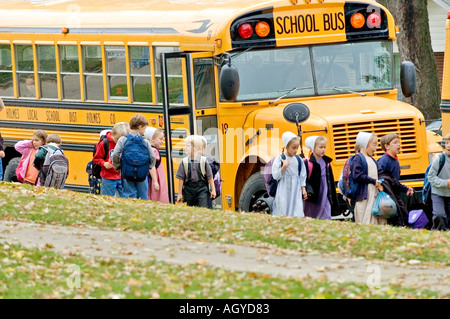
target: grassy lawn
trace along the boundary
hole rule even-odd
[[[129,200],[16,184],[0,182],[0,219],[73,226],[78,227],[92,226],[107,230],[135,231],[167,237],[238,244],[257,247],[268,247],[345,257],[361,256],[368,259],[380,259],[405,263],[412,261],[436,267],[448,266],[450,253],[450,232],[444,232],[408,229],[388,226],[359,225],[344,221],[329,221],[214,210],[171,205],[139,200]],[[0,297],[7,298],[175,298],[398,298],[443,298],[438,293],[423,289],[408,289],[393,285],[385,289],[370,289],[366,285],[353,283],[339,284],[320,279],[286,279],[251,273],[232,272],[203,265],[178,266],[157,261],[143,262],[94,258],[90,259],[74,255],[60,255],[46,248],[30,250],[17,245],[0,244]],[[78,277],[81,283],[80,288],[70,289],[68,281]],[[72,267],[79,267],[81,275],[74,278]]]

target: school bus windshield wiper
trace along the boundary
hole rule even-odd
[[[273,105],[274,104],[288,95],[293,92],[298,90],[302,90],[314,88],[311,86],[308,87],[301,87],[299,88],[295,87],[289,90],[284,94],[274,100],[270,102],[269,101],[269,106]]]
[[[366,94],[364,93],[352,91],[350,90],[342,89],[335,87],[332,89],[340,92],[350,93],[357,94],[362,96],[366,96]]]

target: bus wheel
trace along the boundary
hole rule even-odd
[[[4,174],[4,181],[9,182],[18,182],[16,174],[16,170],[20,161],[20,158],[18,157],[11,159],[5,169]]]
[[[245,183],[240,196],[239,203],[239,210],[249,212],[257,212],[257,207],[256,202],[266,194],[266,188],[263,175],[259,171],[251,176]]]

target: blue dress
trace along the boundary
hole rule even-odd
[[[278,181],[277,191],[274,199],[273,208],[273,215],[280,215],[298,217],[304,217],[303,204],[302,189],[306,184],[306,169],[302,160],[300,162],[302,166],[300,176],[298,172],[298,161],[296,157],[290,157],[286,155],[286,158],[290,163],[284,171],[282,175],[281,170],[281,154],[274,159],[272,170],[272,177]]]

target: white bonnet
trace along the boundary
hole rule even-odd
[[[105,136],[106,136],[107,132],[110,132],[112,130],[110,129],[104,129],[106,130],[102,130],[100,133],[100,137]]]
[[[319,136],[310,136],[305,139],[305,146],[307,147],[312,151],[314,151],[316,141]]]
[[[364,132],[359,132],[356,138],[356,143],[360,145],[362,148],[366,149],[369,142],[372,136],[372,133]]]
[[[147,126],[144,133],[144,137],[151,141],[156,130],[156,128],[148,126]]]
[[[282,136],[282,140],[285,148],[286,146],[287,148],[287,146],[292,139],[296,137],[297,137],[297,135],[289,131],[285,132],[284,132]]]

